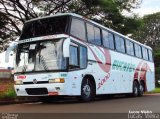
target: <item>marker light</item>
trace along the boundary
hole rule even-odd
[[[57,78],[53,79],[49,79],[49,83],[64,83],[66,81],[62,78]]]
[[[15,85],[22,85],[23,83],[23,81],[21,80],[17,80],[16,82],[15,80]]]

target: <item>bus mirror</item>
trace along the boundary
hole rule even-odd
[[[5,56],[5,63],[8,63],[9,61],[9,53],[6,49]]]
[[[10,56],[10,52],[15,50],[17,46],[17,43],[16,45],[10,46],[8,47],[5,53],[5,62],[8,63],[9,61]]]
[[[68,38],[64,40],[63,47],[63,53],[64,57],[69,57],[69,52],[70,40],[69,38]]]

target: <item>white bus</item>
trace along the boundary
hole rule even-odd
[[[58,14],[53,16],[49,16],[41,18],[37,18],[26,22],[19,40],[16,55],[16,59],[15,63],[16,65],[14,78],[15,82],[15,89],[17,96],[33,96],[48,98],[46,97],[65,96],[77,96],[83,101],[90,101],[94,99],[96,95],[111,94],[131,94],[134,96],[142,96],[145,91],[152,91],[155,87],[155,72],[152,54],[152,49],[149,47],[133,40],[123,35],[101,25],[76,14],[68,13],[63,14]]]

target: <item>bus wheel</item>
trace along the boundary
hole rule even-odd
[[[139,87],[137,81],[134,81],[133,84],[133,90],[132,95],[133,97],[137,97],[138,95]]]
[[[81,101],[87,102],[90,101],[94,100],[95,96],[95,88],[93,84],[90,79],[86,78],[88,79],[84,79],[82,82],[81,89]]]
[[[144,86],[142,81],[140,81],[139,89],[138,94],[138,96],[143,96],[144,90]]]

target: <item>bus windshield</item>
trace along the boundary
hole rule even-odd
[[[31,38],[43,36],[58,34],[66,33],[68,24],[69,18],[68,16],[61,16],[57,17],[45,18],[32,21],[25,23],[20,39],[21,40]]]
[[[16,67],[16,72],[24,72],[41,71],[59,70],[65,70],[66,68],[66,60],[63,56],[62,47],[63,41],[62,39],[60,40],[53,40],[45,41],[30,43],[19,44],[18,47],[16,58],[16,63],[17,69]]]

